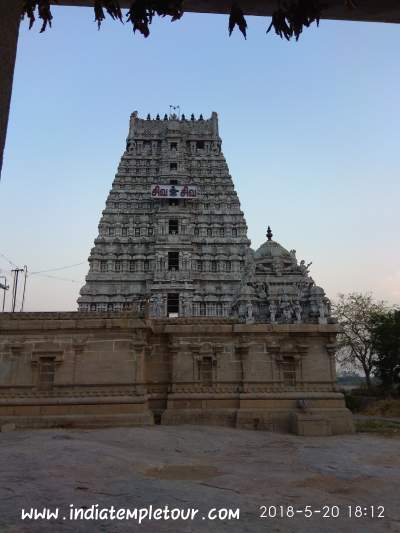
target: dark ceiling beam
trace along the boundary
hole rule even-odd
[[[358,7],[350,10],[345,4],[345,0],[322,0],[321,4],[327,6],[322,12],[322,18],[334,20],[361,21],[396,23],[400,23],[400,0],[356,0]],[[184,0],[184,11],[189,12],[222,14],[228,14],[231,8],[232,0]],[[245,15],[264,16],[271,16],[272,12],[277,8],[277,0],[237,0]],[[93,6],[93,0],[53,0],[54,5],[82,6]],[[128,8],[133,0],[119,0],[121,8]]]

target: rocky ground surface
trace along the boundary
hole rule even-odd
[[[0,432],[0,533],[97,532],[116,533],[130,531],[149,533],[199,533],[294,532],[298,533],[363,532],[400,532],[400,439],[362,434],[345,436],[308,438],[272,433],[197,426],[157,426],[140,428],[118,428],[99,430],[51,430]],[[171,520],[144,520],[140,526],[135,520],[69,520],[70,504],[85,510],[109,508],[121,509],[125,508],[164,507],[184,509],[197,508],[199,512],[193,521]],[[28,509],[60,508],[58,520],[21,520],[21,509]],[[211,508],[240,509],[240,519],[209,520],[206,515]],[[296,512],[293,517],[262,518],[263,507],[275,506],[279,515],[281,505],[285,513],[291,514],[291,505]],[[377,506],[384,506],[384,518],[348,518],[349,505],[357,513],[356,506],[361,506],[362,514],[381,513]],[[311,518],[304,517],[311,509],[314,513]]]

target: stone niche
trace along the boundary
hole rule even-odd
[[[0,317],[0,423],[13,422],[19,427],[94,427],[163,424],[212,424],[251,429],[291,432],[301,435],[327,435],[353,432],[352,414],[345,408],[343,395],[337,391],[334,359],[337,325],[330,324],[242,324],[231,319],[193,318],[159,319],[143,319],[131,312],[95,313],[3,313]]]

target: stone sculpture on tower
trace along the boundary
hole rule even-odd
[[[172,115],[141,120],[135,111],[131,116],[126,148],[121,160],[99,224],[99,234],[89,257],[90,269],[78,300],[79,311],[96,311],[147,310],[153,318],[184,316],[232,317],[245,322],[297,323],[302,322],[326,323],[330,320],[329,303],[323,290],[314,284],[304,260],[298,264],[294,250],[288,251],[272,239],[272,232],[268,226],[267,241],[254,252],[250,247],[246,223],[221,146],[217,114],[213,112],[209,119]]]

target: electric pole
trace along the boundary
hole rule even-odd
[[[3,297],[2,312],[4,312],[5,306],[5,300],[6,290],[10,289],[9,288],[9,286],[7,284],[7,280],[6,276],[0,276],[0,278],[3,278],[4,280],[4,284],[2,283],[0,283],[0,289],[3,289]]]
[[[16,301],[18,282],[19,272],[23,272],[25,270],[23,269],[16,268],[11,271],[14,275],[13,282],[12,304],[12,312],[14,312],[15,311]]]
[[[26,283],[28,270],[26,265],[24,265],[24,281],[23,294],[21,307],[20,311],[22,312],[23,310],[25,297]]]

